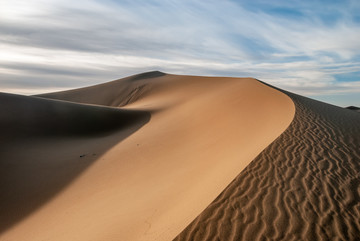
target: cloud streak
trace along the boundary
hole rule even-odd
[[[320,1],[294,1],[291,6],[287,1],[251,1],[247,2],[227,1],[153,1],[109,1],[83,0],[77,1],[61,0],[43,1],[38,0],[24,1],[0,1],[0,47],[2,51],[0,58],[0,90],[28,94],[39,93],[44,91],[78,87],[102,82],[143,71],[158,69],[166,72],[183,74],[234,76],[251,76],[300,94],[315,96],[344,93],[360,93],[360,14],[360,6],[358,1],[335,1],[331,4]]]

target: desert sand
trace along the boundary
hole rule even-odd
[[[288,127],[294,117],[295,107],[290,97],[251,78],[218,78],[171,75],[158,72],[150,72],[95,86],[62,92],[46,94],[35,97],[1,94],[0,101],[3,111],[1,115],[2,144],[1,153],[1,192],[3,197],[0,201],[1,215],[1,240],[171,240],[196,218],[253,159]]]
[[[360,115],[353,111],[333,106],[280,90],[252,78],[227,78],[172,75],[156,71],[141,74],[90,87],[35,96],[0,94],[0,126],[1,130],[0,151],[1,193],[0,240],[174,240],[329,240],[357,240],[360,230]]]
[[[313,100],[288,92],[283,92],[293,99],[296,107],[296,113],[293,121],[289,128],[248,165],[231,183],[175,240],[360,240],[360,115],[356,112]]]

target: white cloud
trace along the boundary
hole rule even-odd
[[[348,92],[360,91],[356,81],[351,83],[337,81],[335,75],[357,73],[360,67],[360,24],[353,21],[346,10],[360,7],[353,1],[342,8],[327,6],[330,10],[340,14],[334,23],[326,24],[314,13],[319,13],[318,6],[300,2],[299,9],[304,8],[304,15],[297,18],[288,18],[257,9],[250,9],[232,1],[124,1],[120,2],[88,0],[72,1],[49,0],[13,1],[0,0],[0,47],[2,51],[0,58],[0,89],[12,92],[23,91],[31,86],[40,92],[47,88],[69,88],[102,82],[134,73],[153,69],[182,74],[237,76],[252,76],[302,94]],[[273,6],[292,7],[280,1]]]

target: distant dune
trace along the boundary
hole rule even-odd
[[[2,195],[0,202],[0,240],[173,240],[317,240],[321,239],[356,240],[360,237],[360,115],[355,112],[319,102],[274,88],[255,79],[187,76],[173,75],[153,71],[90,87],[35,96],[23,96],[0,93],[0,132],[0,191]]]
[[[345,108],[351,110],[352,110],[360,113],[360,108],[355,106],[349,106]]]

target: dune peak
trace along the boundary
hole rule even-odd
[[[166,75],[167,74],[160,71],[154,70],[156,71],[151,71],[142,73],[135,75],[130,78],[131,81],[135,81],[145,79],[149,79],[154,78],[161,77]]]

